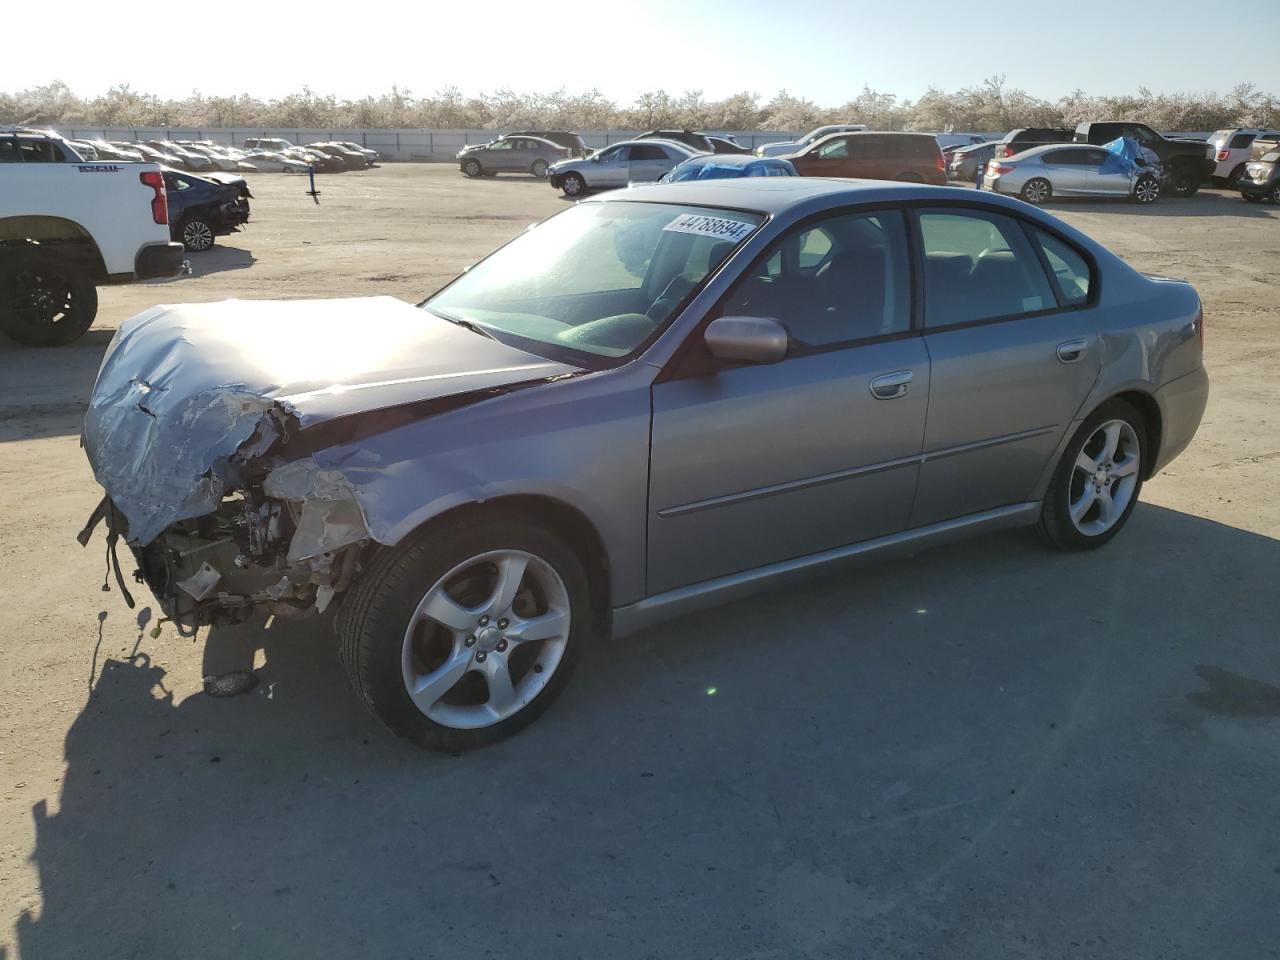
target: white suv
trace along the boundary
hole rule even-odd
[[[1249,159],[1250,147],[1256,137],[1264,133],[1273,133],[1274,131],[1261,128],[1235,128],[1217,131],[1208,139],[1214,148],[1216,167],[1213,175],[1215,179],[1223,180],[1233,187],[1244,172],[1246,163]]]

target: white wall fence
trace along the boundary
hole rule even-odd
[[[355,142],[378,151],[386,158],[401,161],[452,161],[460,148],[469,143],[487,142],[507,131],[496,129],[449,129],[427,130],[398,129],[280,128],[209,128],[101,127],[59,127],[59,133],[70,139],[133,141],[138,140],[209,140],[215,143],[239,146],[248,138],[280,138],[299,144],[338,140]],[[752,148],[765,143],[794,139],[804,132],[758,131],[706,131],[715,134],[730,133],[741,145]],[[580,132],[588,146],[597,149],[631,137],[640,131],[606,130]],[[960,141],[963,137],[956,135],[943,143]],[[992,139],[1000,135],[992,133],[986,135]]]

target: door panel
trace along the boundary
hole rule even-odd
[[[909,520],[929,393],[929,361],[921,338],[912,337],[794,357],[772,365],[735,367],[704,376],[656,384],[653,389],[648,582],[649,594],[901,530]],[[912,374],[904,392],[891,399],[878,399],[871,393],[871,381],[903,371]],[[895,393],[890,385],[880,385],[881,393]]]
[[[1097,379],[1100,363],[1094,311],[1086,309],[1018,319],[982,326],[929,333],[925,338],[931,361],[931,397],[919,485],[910,526],[920,526],[1031,498],[1038,478]],[[1065,364],[1058,359],[1057,346],[1074,339],[1086,340],[1086,348],[1078,360]]]

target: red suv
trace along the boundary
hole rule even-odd
[[[847,132],[832,134],[817,141],[801,152],[787,157],[801,176],[865,178],[945,185],[947,181],[943,156],[937,140],[929,134],[885,132]]]

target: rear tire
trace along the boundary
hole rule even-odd
[[[547,176],[548,164],[544,159],[536,159],[531,166],[530,172],[533,177],[539,179],[543,179]]]
[[[1052,196],[1052,187],[1048,180],[1041,178],[1034,178],[1025,183],[1020,193],[1021,199],[1033,205],[1040,205]]]
[[[84,267],[54,253],[34,247],[0,254],[0,330],[17,342],[27,346],[55,346],[68,344],[80,338],[92,325],[98,306],[96,287]]]
[[[201,215],[192,215],[183,219],[178,228],[178,237],[187,251],[194,252],[203,252],[209,250],[215,244],[215,233],[212,223],[205,217]]]
[[[535,720],[565,688],[591,630],[591,604],[587,578],[578,555],[552,530],[517,515],[498,513],[432,524],[377,560],[344,601],[338,622],[342,659],[352,685],[369,710],[392,731],[426,748],[458,752],[490,744],[514,734]],[[509,599],[503,601],[500,570],[519,570],[510,579]],[[530,624],[552,624],[536,633]]]
[[[1226,180],[1226,186],[1232,189],[1236,189],[1241,178],[1246,170],[1246,165],[1242,163],[1236,166],[1231,172]]]
[[[1086,419],[1068,444],[1046,492],[1036,532],[1043,541],[1060,549],[1074,551],[1094,549],[1110,541],[1126,523],[1138,501],[1147,464],[1147,427],[1143,416],[1127,401],[1113,399],[1103,404]]]

